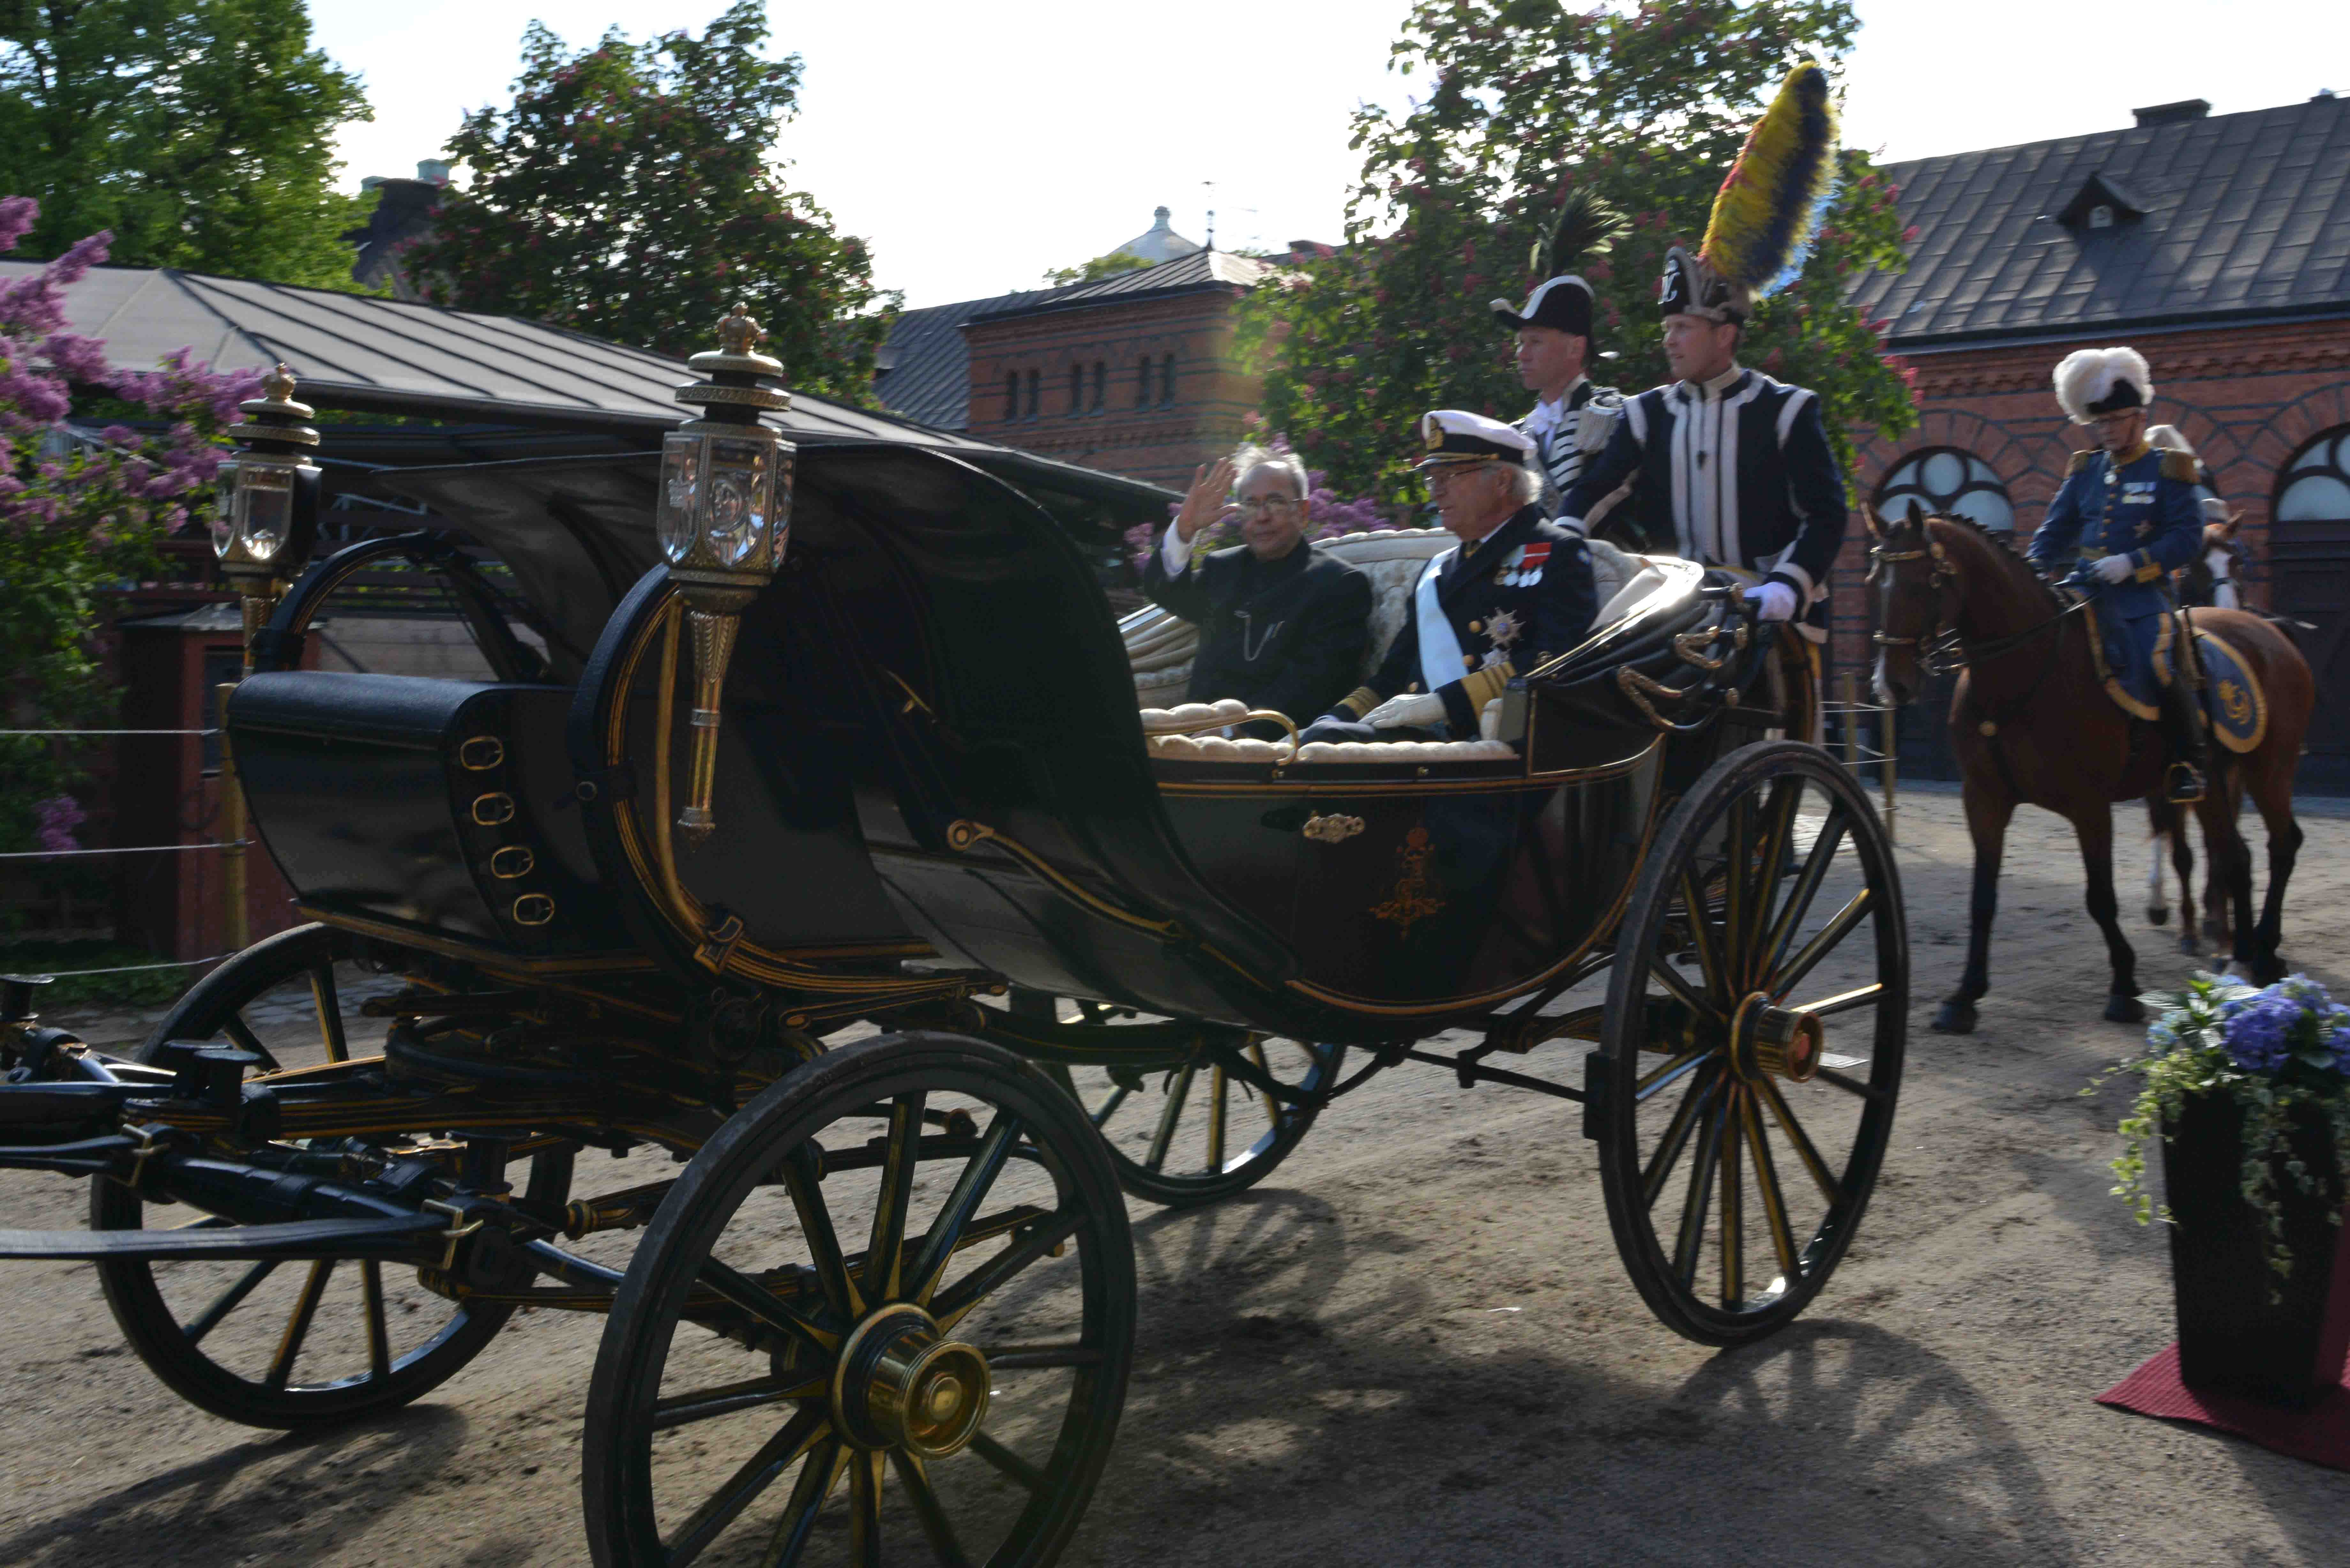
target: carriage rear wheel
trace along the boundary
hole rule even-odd
[[[1129,1194],[1170,1208],[1195,1207],[1227,1199],[1264,1179],[1302,1140],[1318,1114],[1314,1106],[1281,1103],[1205,1055],[1177,1068],[1139,1072],[1126,1068],[1053,1064],[1048,1069],[1083,1106],[1107,1143],[1120,1186]],[[1285,1088],[1312,1093],[1336,1082],[1346,1047],[1253,1035],[1243,1052],[1259,1073]]]
[[[224,1418],[256,1427],[293,1428],[341,1420],[408,1403],[439,1385],[479,1354],[509,1318],[511,1308],[459,1302],[423,1288],[415,1272],[371,1260],[307,1262],[100,1262],[95,1264],[107,1301],[130,1345],[158,1377],[192,1404]],[[343,1058],[364,1023],[338,979],[337,963],[350,955],[346,934],[315,924],[278,934],[236,954],[190,990],[133,1056],[150,1062],[166,1040],[225,1040],[288,1067]],[[128,1187],[102,1178],[92,1182],[92,1226],[102,1231],[217,1222],[182,1207],[150,1204]],[[540,1147],[511,1179],[522,1195],[558,1208],[568,1192],[572,1150],[564,1145]],[[367,1154],[415,1142],[402,1134],[364,1140]],[[451,1155],[469,1139],[453,1131],[434,1140]]]
[[[1889,843],[1862,788],[1825,751],[1793,741],[1750,745],[1717,762],[1679,804],[1642,868],[1618,937],[1603,1032],[1605,1090],[1598,1106],[1603,1185],[1612,1229],[1635,1285],[1663,1323],[1693,1340],[1723,1346],[1754,1340],[1789,1323],[1822,1286],[1849,1245],[1878,1173],[1895,1113],[1906,1034],[1908,963],[1900,888]]]
[[[722,1561],[777,1564],[928,1560],[1008,1568],[1052,1563],[1076,1527],[1109,1452],[1132,1357],[1136,1285],[1125,1207],[1100,1141],[1066,1092],[1007,1051],[961,1036],[920,1032],[857,1042],[794,1070],[731,1117],[688,1166],[652,1220],[615,1297],[588,1395],[582,1481],[590,1545],[601,1568]]]

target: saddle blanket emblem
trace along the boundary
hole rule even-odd
[[[1493,579],[1498,587],[1534,587],[1541,581],[1543,568],[1552,549],[1550,542],[1536,540],[1522,545],[1505,559]]]
[[[2241,753],[2254,751],[2264,739],[2267,715],[2264,691],[2241,655],[2215,634],[2199,628],[2196,634],[2197,652],[2205,675],[2204,704],[2215,737],[2231,752]]]

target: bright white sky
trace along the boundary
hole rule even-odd
[[[1347,146],[1349,112],[1364,99],[1400,106],[1412,87],[1387,70],[1388,49],[1409,0],[1188,0],[1180,6],[1080,5],[1043,0],[898,0],[882,6],[770,0],[775,49],[804,57],[802,111],[780,142],[794,182],[872,244],[877,279],[921,306],[1036,286],[1045,270],[1091,257],[1149,228],[1154,205],[1170,206],[1178,233],[1200,241],[1211,206],[1224,248],[1340,237],[1346,197],[1361,161]],[[2350,95],[2350,6],[2336,0],[2143,0],[2119,6],[2005,0],[1859,0],[1865,25],[1849,68],[1846,140],[1898,160],[2126,127],[2132,108],[2201,96],[2217,114],[2298,101],[2326,87]],[[543,16],[577,49],[613,25],[632,37],[707,24],[724,0],[309,0],[316,44],[363,78],[377,117],[341,133],[347,187],[367,174],[407,175],[452,133],[462,111],[507,96],[526,22]]]

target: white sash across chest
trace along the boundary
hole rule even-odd
[[[1414,613],[1422,678],[1426,691],[1432,692],[1462,678],[1464,657],[1457,637],[1438,598],[1437,586],[1441,568],[1460,551],[1457,545],[1430,559],[1414,587]]]

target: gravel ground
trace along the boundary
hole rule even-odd
[[[2067,828],[2027,811],[2012,832],[1992,991],[1973,1037],[1934,1036],[1923,1023],[1960,966],[1969,855],[1954,794],[1906,794],[1898,826],[1916,962],[1914,1032],[1897,1142],[1858,1242],[1810,1314],[1764,1345],[1715,1354],[1657,1327],[1625,1278],[1608,1237],[1592,1153],[1568,1107],[1406,1066],[1338,1105],[1265,1187],[1216,1211],[1133,1214],[1142,1286],[1139,1355],[1115,1456],[1068,1563],[1153,1564],[1499,1563],[2338,1564],[2350,1550],[2350,1480],[2222,1437],[2105,1410],[2092,1397],[2171,1337],[2165,1243],[2107,1194],[2122,1091],[2079,1092],[2133,1037],[2096,1018],[2106,981]],[[321,1436],[292,1438],[238,1429],[182,1406],[122,1350],[86,1265],[14,1265],[1,1303],[0,1564],[553,1565],[584,1562],[576,1480],[582,1400],[601,1320],[526,1314],[463,1374],[408,1411]],[[2329,983],[2350,982],[2350,933],[2319,916],[2342,906],[2350,820],[2314,812],[2288,919],[2288,959]],[[78,1225],[81,1194],[56,1178],[0,1175],[0,1210],[18,1227]],[[2193,965],[2132,913],[2145,982],[2167,983]],[[135,1037],[152,1018],[87,1021],[93,1039]],[[2126,865],[2124,906],[2135,909],[2141,857]]]

